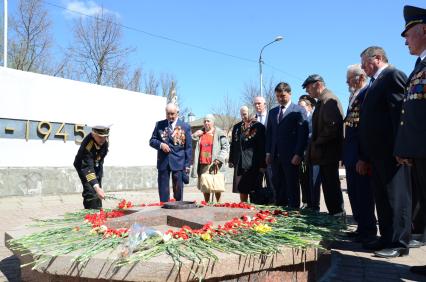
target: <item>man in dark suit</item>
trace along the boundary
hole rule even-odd
[[[349,232],[346,234],[356,236],[355,240],[359,242],[368,242],[375,239],[377,231],[375,214],[374,213],[374,193],[370,186],[370,175],[361,175],[356,172],[356,164],[359,159],[359,115],[362,103],[364,99],[367,88],[367,75],[360,64],[348,66],[347,75],[347,83],[349,87],[350,95],[348,108],[346,116],[344,120],[345,132],[343,147],[342,161],[345,167],[346,173],[347,190],[352,210],[353,217],[357,223],[357,230],[353,233]]]
[[[192,157],[192,145],[190,129],[189,125],[178,119],[178,107],[171,103],[166,106],[166,119],[157,122],[150,141],[150,146],[158,150],[157,157],[158,181],[159,194],[161,202],[168,202],[170,198],[170,187],[169,189],[170,173],[172,176],[173,197],[178,201],[181,201],[183,197],[183,180],[184,174],[188,174]]]
[[[370,83],[361,107],[359,132],[360,140],[360,159],[357,164],[357,172],[365,176],[369,164],[372,169],[372,184],[375,194],[375,199],[380,231],[380,239],[364,245],[366,249],[376,250],[375,255],[382,257],[395,257],[408,254],[408,244],[411,226],[411,192],[410,173],[407,166],[398,166],[393,154],[394,143],[399,123],[402,103],[405,96],[405,85],[407,77],[403,72],[388,64],[388,60],[385,52],[382,47],[373,46],[364,50],[361,54],[362,67],[367,74],[371,78]]]
[[[410,6],[404,6],[404,16],[406,23],[405,29],[401,35],[405,38],[411,55],[418,56],[415,67],[407,81],[407,95],[402,106],[401,119],[395,144],[395,153],[398,163],[402,165],[412,165],[413,179],[413,192],[417,197],[413,199],[419,204],[420,211],[423,216],[423,222],[415,222],[421,224],[423,236],[422,241],[426,240],[425,220],[426,202],[426,149],[424,141],[426,140],[426,53],[426,9]],[[426,275],[426,265],[410,267],[410,270],[415,273]]]
[[[280,82],[275,88],[276,99],[279,105],[269,111],[268,118],[266,136],[266,163],[272,165],[272,180],[276,195],[276,204],[280,206],[287,206],[298,209],[300,206],[300,191],[298,183],[298,171],[308,139],[308,129],[306,119],[306,111],[301,107],[291,102],[291,88],[286,82]]]
[[[313,165],[319,165],[324,198],[329,214],[336,216],[345,216],[345,214],[338,170],[341,153],[343,137],[343,113],[341,104],[337,97],[329,90],[325,86],[323,78],[319,74],[314,74],[307,77],[302,86],[312,98],[319,99],[312,116],[312,130],[311,141],[308,150],[309,161]]]

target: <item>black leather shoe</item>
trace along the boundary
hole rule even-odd
[[[426,265],[422,266],[416,266],[410,267],[410,271],[413,273],[421,275],[425,275],[426,277]]]
[[[356,231],[347,231],[349,232],[344,232],[343,235],[344,236],[348,238],[355,238],[359,236],[360,234]]]
[[[364,249],[369,250],[375,250],[373,251],[382,250],[384,247],[385,249],[385,244],[382,240],[378,239],[376,240],[364,243],[362,245]]]
[[[424,243],[420,241],[416,240],[410,240],[408,246],[410,248],[418,248],[424,245]]]
[[[401,256],[405,256],[409,254],[409,248],[398,247],[396,248],[388,248],[377,251],[374,252],[374,255],[378,257],[385,258],[392,258]]]

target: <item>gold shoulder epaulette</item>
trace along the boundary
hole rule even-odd
[[[86,146],[86,148],[85,146],[86,150],[90,152],[93,146],[93,140],[90,140]]]

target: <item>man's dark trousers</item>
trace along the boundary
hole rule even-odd
[[[424,242],[426,242],[426,183],[426,159],[414,159],[412,168],[413,172],[413,176],[414,182],[413,189],[415,189],[415,194],[418,201],[419,207],[418,214],[415,223],[419,226],[416,226],[416,232],[422,234],[424,238],[418,238]]]
[[[410,238],[411,228],[411,215],[412,211],[411,204],[411,181],[410,168],[406,166],[397,166],[396,161],[393,157],[383,160],[371,160],[372,168],[372,184],[375,195],[375,199],[379,223],[379,228],[382,240],[386,247],[407,247]]]
[[[83,194],[83,205],[85,209],[101,209],[102,207],[102,200],[98,198],[97,194],[95,190],[91,185],[90,183],[86,182],[82,179],[83,191],[82,196]],[[101,181],[98,179],[99,184],[101,185]]]
[[[343,206],[343,198],[341,190],[340,181],[338,171],[338,162],[333,163],[320,165],[320,170],[321,180],[324,198],[326,205],[328,210],[331,215],[342,212],[344,211]]]
[[[176,201],[182,201],[183,191],[182,171],[172,171],[168,169],[166,170],[159,170],[158,173],[158,182],[160,201],[163,202],[168,202],[170,198],[170,185],[169,187],[170,179],[170,174],[172,175],[172,179],[173,195]]]
[[[279,206],[287,206],[291,208],[300,208],[300,191],[298,183],[299,167],[291,164],[292,163],[284,163],[280,160],[276,159],[272,165],[272,173],[273,185],[275,189],[276,195],[276,204]]]
[[[350,165],[346,167],[346,175],[348,194],[350,201],[354,218],[358,222],[358,227],[357,231],[361,236],[370,237],[375,236],[377,232],[376,221],[374,213],[375,206],[374,201],[374,192],[370,184],[371,180],[370,176],[364,175],[366,176],[359,175],[356,171],[356,165]]]

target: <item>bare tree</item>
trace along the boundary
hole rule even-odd
[[[232,129],[233,125],[237,123],[239,119],[239,106],[230,97],[228,93],[224,97],[222,102],[212,108],[212,112],[215,116],[216,119],[215,124],[225,131],[228,137]]]
[[[258,84],[257,84],[252,81],[250,82],[245,84],[244,87],[242,95],[242,99],[244,104],[253,109],[253,101],[255,97],[260,95],[260,92]],[[263,94],[267,105],[267,109],[268,111],[276,105],[275,92],[274,93],[275,85],[274,78],[272,77],[265,81],[264,80],[263,89]]]
[[[268,111],[277,105],[277,103],[275,95],[275,88],[277,83],[275,82],[273,77],[271,77],[271,78],[265,81],[264,87],[263,91],[266,102],[267,111]]]
[[[1,53],[0,59],[0,63],[3,67],[4,62],[3,64],[3,56],[4,44],[3,46],[4,37],[2,36],[0,36],[0,51],[1,49],[0,53]],[[4,34],[3,33],[3,25],[0,24],[0,35]],[[3,19],[0,21],[1,22]]]
[[[158,95],[158,91],[159,83],[158,79],[156,78],[154,73],[152,71],[147,74],[144,75],[144,93],[147,94],[154,95]]]
[[[125,88],[132,91],[141,92],[142,82],[142,69],[139,67],[135,69],[132,75],[128,80],[127,87]]]
[[[172,99],[176,96],[177,86],[177,81],[173,74],[163,73],[160,76],[161,92],[161,96],[163,97],[167,97],[167,103],[172,102]]]
[[[258,85],[256,84],[252,81],[248,82],[247,81],[244,85],[244,88],[242,94],[242,99],[244,104],[249,107],[253,108],[253,101],[255,97],[260,95],[260,91]]]
[[[81,18],[76,22],[73,30],[74,36],[74,45],[68,49],[74,65],[75,76],[81,75],[83,79],[89,82],[103,85],[116,86],[124,88],[125,82],[120,80],[124,79],[126,72],[128,68],[126,62],[127,57],[134,49],[123,47],[121,41],[122,35],[122,31],[115,16],[101,10],[100,13],[92,17]]]
[[[50,29],[51,23],[49,19],[47,11],[43,5],[43,0],[20,0],[18,4],[17,13],[10,18],[10,36],[8,56],[9,66],[20,70],[44,73],[48,73],[50,68],[48,59],[49,55],[49,50],[51,46],[51,40]]]

